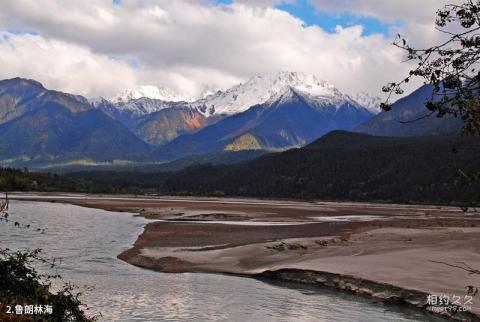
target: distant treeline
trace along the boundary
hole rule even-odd
[[[27,169],[0,168],[0,190],[3,191],[75,191],[82,191],[86,188],[73,179],[53,174],[31,172]]]
[[[0,168],[0,192],[13,192],[17,191],[22,192],[30,191],[35,192],[67,192],[90,193],[143,193],[139,189],[135,189],[130,186],[121,187],[114,184],[105,183],[100,183],[93,179],[74,178],[66,175],[62,175],[29,171],[27,168],[22,169],[6,168]]]
[[[231,196],[268,198],[341,200],[476,205],[480,204],[480,141],[478,137],[467,138],[451,137],[417,137],[407,138],[375,137],[341,131],[334,131],[304,148],[263,156],[254,160],[232,165],[201,165],[174,172],[156,172],[152,173],[97,171],[71,173],[64,177],[49,175],[30,174],[16,170],[19,177],[31,181],[36,175],[37,188],[24,190],[34,190],[98,192],[149,193],[202,196]],[[28,182],[20,186],[28,187]],[[0,180],[0,189],[4,189]]]

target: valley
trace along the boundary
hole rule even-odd
[[[367,1],[351,0],[119,0],[99,1],[47,0],[0,0],[0,322],[188,321],[237,322],[480,322],[480,0]]]

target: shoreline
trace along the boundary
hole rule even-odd
[[[480,261],[476,245],[480,240],[471,239],[480,232],[480,217],[466,215],[454,207],[415,205],[394,205],[363,203],[318,203],[252,200],[174,198],[140,198],[130,197],[116,198],[89,196],[83,199],[44,195],[40,198],[33,196],[19,200],[63,202],[81,206],[117,211],[128,211],[154,221],[146,225],[143,232],[130,249],[117,256],[132,265],[164,272],[198,272],[228,274],[251,277],[263,280],[270,279],[324,286],[344,291],[366,295],[384,302],[406,303],[436,315],[460,321],[480,321],[478,302],[470,312],[455,313],[449,312],[434,312],[426,303],[427,295],[440,293],[442,289],[431,285],[441,285],[446,276],[449,280],[444,286],[445,292],[460,292],[463,287],[472,281],[459,272],[439,265],[435,266],[419,261],[419,257],[436,252],[438,258],[473,258],[474,268]],[[383,268],[388,274],[384,277],[379,267],[386,264],[392,266]],[[441,275],[436,282],[431,278],[432,273]],[[316,221],[316,217],[326,218],[331,221]],[[407,263],[395,262],[396,258],[403,258]],[[414,273],[407,267],[417,267]],[[466,254],[457,254],[460,249]],[[356,269],[350,271],[343,266]]]
[[[453,314],[447,310],[440,312],[434,310],[438,307],[428,305],[427,300],[428,293],[403,288],[388,284],[380,283],[351,276],[311,270],[284,269],[273,271],[266,271],[253,277],[263,280],[275,280],[325,287],[346,292],[367,296],[385,303],[405,305],[417,308],[425,311],[432,315],[457,321],[476,321],[480,320],[479,316],[471,312],[457,312]]]
[[[261,198],[234,196],[226,197],[205,196],[181,195],[129,194],[101,193],[64,192],[20,191],[8,192],[12,199],[25,200],[37,200],[39,201],[53,199],[57,200],[64,199],[69,200],[87,198],[111,200],[142,200],[151,201],[160,200],[169,201],[167,200],[180,201],[211,202],[252,203],[263,204],[261,203],[320,205],[329,205],[329,204],[357,206],[372,205],[387,207],[400,207],[405,209],[422,207],[434,209],[457,209],[464,204],[441,203],[437,204],[424,202],[402,203],[391,201],[378,200],[374,201],[361,201],[326,199],[303,199],[281,198]],[[472,205],[469,207],[476,207],[480,205]]]

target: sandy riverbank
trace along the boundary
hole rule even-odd
[[[91,196],[84,198],[46,196],[40,199],[47,201],[66,202],[83,206],[119,211],[132,211],[151,219],[162,220],[148,224],[132,249],[121,254],[119,258],[138,266],[166,272],[209,272],[243,274],[330,286],[366,294],[385,300],[405,300],[411,304],[429,309],[426,302],[428,294],[465,297],[467,285],[480,286],[480,276],[438,262],[453,264],[464,262],[475,268],[480,268],[480,214],[465,213],[454,207],[388,205],[361,203],[314,203],[225,199],[102,197]],[[471,306],[473,312],[480,315],[480,299],[475,297]],[[474,320],[473,316],[456,314],[459,319]]]

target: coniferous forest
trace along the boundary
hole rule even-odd
[[[377,137],[341,131],[334,131],[305,147],[267,155],[237,164],[221,165],[197,165],[173,172],[84,171],[61,175],[30,172],[26,170],[3,169],[0,176],[0,189],[11,191],[56,191],[122,193],[150,193],[164,195],[219,196],[320,200],[344,200],[447,204],[478,204],[480,199],[480,184],[478,178],[480,171],[480,145],[476,138],[446,137],[417,137],[407,138]]]

